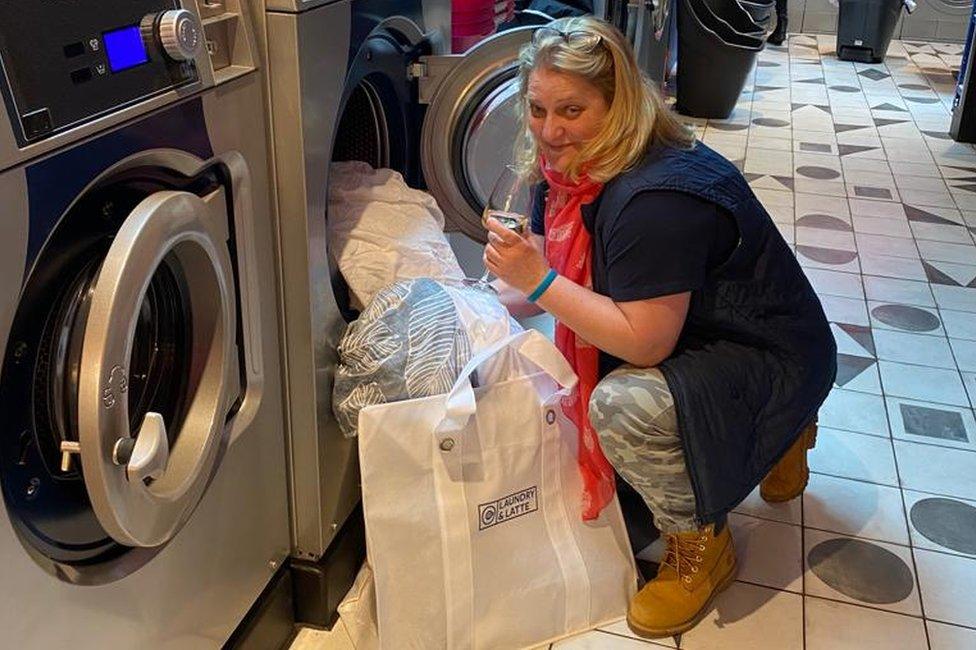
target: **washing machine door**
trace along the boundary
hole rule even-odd
[[[428,75],[436,75],[421,133],[421,165],[428,188],[453,226],[475,240],[485,243],[487,234],[481,223],[481,214],[492,187],[505,165],[511,163],[520,126],[516,112],[518,97],[517,60],[520,48],[529,41],[536,26],[528,26],[500,33],[476,45],[463,55],[454,57],[429,57],[426,62]]]
[[[90,286],[77,383],[78,444],[62,443],[65,464],[73,452],[79,452],[85,484],[97,520],[114,540],[128,546],[151,547],[166,543],[186,521],[205,489],[216,463],[226,416],[239,388],[234,279],[228,248],[225,190],[221,188],[204,197],[184,191],[158,191],[147,196],[125,218]],[[164,377],[161,382],[182,382],[183,405],[178,418],[168,417],[179,430],[167,431],[164,415],[148,410],[138,423],[130,419],[129,383],[139,381],[129,367],[142,366],[137,357],[154,352],[139,349],[137,330],[146,331],[147,292],[158,291],[159,275],[178,276],[186,302],[184,319],[189,329],[189,362],[182,376]]]

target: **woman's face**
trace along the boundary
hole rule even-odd
[[[528,81],[527,98],[529,106],[528,125],[531,133],[550,166],[556,171],[563,172],[581,148],[598,134],[609,107],[603,95],[598,88],[580,76],[541,67],[530,72]]]

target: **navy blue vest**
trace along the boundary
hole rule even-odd
[[[712,271],[702,288],[692,293],[688,322],[673,355],[659,365],[673,395],[701,524],[715,521],[744,500],[798,436],[803,427],[813,419],[832,386],[836,372],[836,345],[819,300],[777,228],[738,170],[730,162],[700,142],[692,150],[652,147],[639,167],[620,175],[605,185],[598,208],[598,218],[619,213],[636,194],[654,189],[684,192],[719,205],[734,217],[741,238],[728,260]]]

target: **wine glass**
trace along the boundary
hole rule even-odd
[[[530,188],[511,165],[506,165],[495,182],[482,213],[482,224],[487,228],[488,220],[493,219],[508,229],[522,236],[529,230],[529,216],[531,208]],[[486,269],[480,279],[466,278],[465,284],[476,288],[495,291],[489,283],[490,272]]]

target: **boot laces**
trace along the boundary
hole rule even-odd
[[[686,583],[692,582],[693,575],[698,573],[705,547],[706,538],[704,534],[692,536],[674,534],[667,537],[667,550],[663,564],[672,567],[676,572],[680,580]]]

